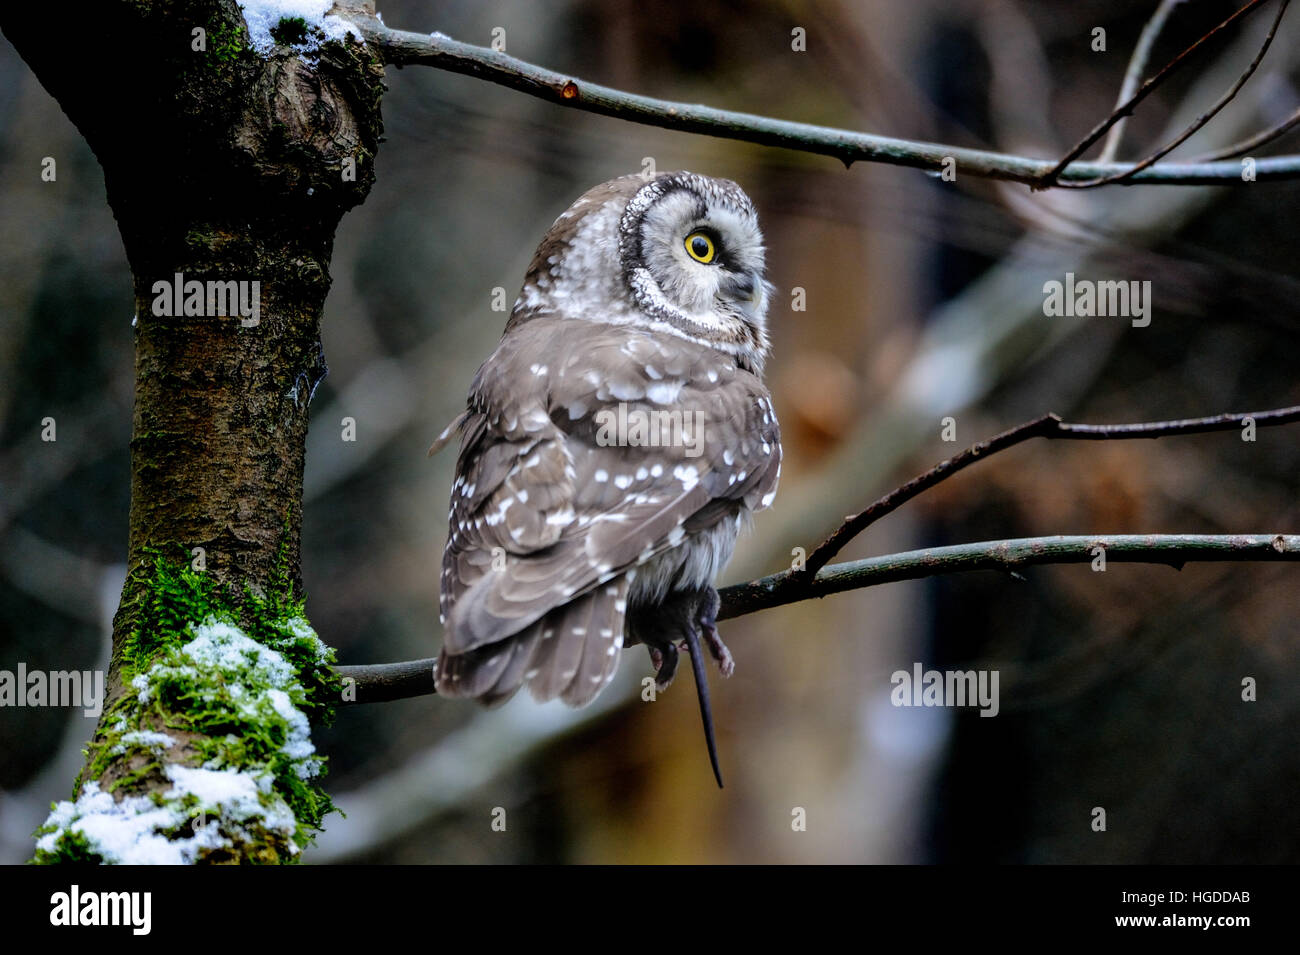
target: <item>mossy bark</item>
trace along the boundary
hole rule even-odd
[[[207,576],[231,596],[269,592],[286,567],[293,594],[301,596],[299,561],[303,465],[310,396],[326,371],[319,333],[334,233],[343,212],[362,201],[373,181],[372,162],[381,134],[382,63],[355,39],[327,43],[307,57],[280,46],[267,57],[251,49],[240,9],[231,0],[93,0],[58,4],[6,4],[0,7],[0,28],[83,134],[98,157],[134,277],[136,352],[128,578],[114,626],[113,653],[101,737],[127,688],[123,684],[123,652],[147,601],[155,554],[203,549]],[[261,305],[255,326],[235,317],[155,315],[155,284],[179,274],[187,281],[258,281]],[[139,791],[162,783],[146,774],[132,786]],[[118,775],[139,767],[99,767],[97,772]],[[92,75],[70,65],[89,60],[97,65]]]

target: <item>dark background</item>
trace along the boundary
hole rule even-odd
[[[339,229],[323,330],[330,375],[314,397],[302,558],[311,621],[347,664],[429,657],[438,649],[437,580],[453,455],[424,458],[507,318],[490,307],[495,286],[512,302],[535,245],[554,218],[592,184],[654,164],[737,179],[756,201],[767,236],[775,298],[770,372],[787,453],[780,495],[737,552],[727,582],[772,572],[886,489],[971,442],[1050,409],[1077,421],[1135,421],[1297,405],[1296,183],[1031,193],[1028,188],[829,159],[653,129],[559,108],[474,79],[416,67],[389,71],[376,188]],[[648,705],[635,700],[635,684],[652,670],[640,649],[625,653],[619,681],[585,712],[518,698],[499,712],[432,697],[349,709],[316,735],[340,807],[307,861],[719,861],[1295,862],[1300,856],[1296,568],[1283,564],[1111,566],[1101,575],[1083,565],[895,584],[726,622],[738,673],[713,689],[727,790],[712,784],[688,679]],[[1130,52],[1155,0],[672,3],[665,2],[380,3],[387,24],[487,45],[499,25],[511,54],[580,77],[650,95],[898,136],[1056,158],[1111,109]],[[6,41],[0,40],[0,670],[102,667],[125,556],[132,382],[131,279],[94,156]],[[1062,533],[1295,532],[1298,449],[1294,427],[1141,442],[1024,445],[969,471],[872,529],[844,558],[964,541]],[[67,797],[93,723],[73,710],[0,709],[0,862],[24,861],[50,801]],[[1258,46],[1271,5],[1148,99],[1128,128],[1124,159],[1168,138],[1227,89]],[[1174,156],[1189,156],[1241,138],[1296,107],[1300,23],[1284,21],[1277,44],[1234,104]],[[914,664],[998,669],[1001,715],[891,707],[889,674]],[[1155,309],[1147,329],[1117,318],[1044,318],[1042,283],[1070,272],[1097,279],[1152,281]],[[1158,66],[1235,8],[1209,0],[1179,7],[1154,54]],[[956,418],[958,445],[940,442],[940,419]],[[357,419],[357,442],[340,441],[342,417]],[[1241,702],[1241,680],[1258,680],[1258,702]],[[44,156],[57,158],[57,182],[40,181]],[[45,416],[56,418],[58,442],[39,440]],[[493,807],[507,809],[507,832],[490,830]],[[791,51],[792,28],[807,29],[807,52]],[[807,832],[791,831],[793,808],[806,809]],[[1107,832],[1089,827],[1096,806],[1107,809]],[[1107,52],[1091,50],[1093,28],[1106,29]],[[806,289],[807,311],[790,309],[793,288]]]

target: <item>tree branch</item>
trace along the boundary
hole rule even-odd
[[[596,84],[525,62],[496,51],[456,41],[438,32],[430,35],[394,30],[362,12],[351,12],[353,22],[386,63],[397,66],[424,65],[481,79],[560,105],[661,128],[725,138],[834,157],[848,166],[857,161],[869,161],[942,172],[947,161],[955,162],[959,171],[975,177],[1020,182],[1040,188],[1134,172],[1133,163],[1072,162],[1122,117],[1116,114],[1060,162],[948,145],[888,137],[646,97]],[[1242,183],[1240,163],[1226,161],[1203,163],[1157,163],[1135,173],[1126,183],[1196,185]],[[1300,179],[1300,154],[1258,160],[1255,169],[1257,181]],[[1125,107],[1128,112],[1166,77],[1165,71],[1148,81]],[[1265,0],[1254,0],[1210,34],[1243,15]]]
[[[1269,128],[1248,138],[1201,156],[1195,158],[1190,162],[1212,162],[1242,156],[1279,138],[1296,126],[1300,124],[1300,108],[1296,108],[1288,117]]]
[[[334,667],[335,672],[341,680],[355,682],[353,687],[345,687],[345,703],[362,703],[385,702],[417,696],[432,695],[437,692],[434,678],[437,661],[435,657],[393,663]],[[346,691],[354,688],[355,694]]]
[[[1074,162],[1111,128],[1133,112],[1136,107],[1160,85],[1190,60],[1192,54],[1227,28],[1251,13],[1268,0],[1251,0],[1183,51],[1147,81],[1126,101],[1114,109],[1111,114],[1099,123],[1045,174],[1033,185],[1040,189],[1071,181],[1097,182],[1119,173],[1104,173],[1091,177],[1070,175],[1071,170],[1078,171],[1083,165]],[[1142,181],[1140,173],[1128,181]],[[1240,179],[1240,166],[1236,173]]]
[[[1130,535],[1054,536],[968,543],[886,555],[824,567],[809,584],[798,571],[790,570],[725,589],[719,619],[727,619],[807,599],[893,582],[974,570],[1013,571],[1020,567],[1044,564],[1088,563],[1096,559],[1095,548],[1104,548],[1106,562],[1165,564],[1179,570],[1185,563],[1206,562],[1300,560],[1300,535],[1262,534],[1212,535]]]
[[[1172,535],[1062,536],[971,543],[907,552],[829,566],[825,563],[862,531],[909,500],[972,464],[1035,437],[1075,440],[1153,439],[1171,435],[1236,430],[1250,420],[1257,427],[1276,426],[1300,420],[1300,406],[1278,409],[1155,422],[1098,425],[1065,422],[1051,412],[971,446],[890,492],[858,514],[850,517],[810,555],[804,566],[722,589],[719,621],[802,600],[880,584],[943,574],[985,569],[1007,570],[1035,564],[1090,562],[1096,546],[1105,547],[1107,561],[1166,564],[1178,568],[1189,562],[1295,560],[1300,552],[1300,535]],[[338,677],[351,682],[343,703],[381,702],[436,693],[434,677],[436,657],[395,663],[335,667]]]
[[[1174,8],[1186,0],[1162,0],[1140,35],[1128,65],[1114,109],[1121,110],[1138,90],[1155,42]],[[1099,162],[1112,162],[1116,157],[1128,116],[1124,114],[1110,129],[1099,157]]]
[[[807,583],[851,540],[871,525],[918,495],[972,464],[1035,437],[1076,440],[1106,440],[1151,439],[1177,434],[1200,433],[1239,429],[1248,418],[1258,427],[1276,426],[1300,420],[1300,406],[1258,412],[1228,413],[1200,418],[1129,424],[1094,425],[1064,422],[1057,415],[1049,413],[982,441],[943,461],[882,497],[857,514],[851,516],[810,554],[800,574]]]
[[[1237,94],[1255,72],[1271,45],[1290,0],[1281,0],[1277,13],[1256,55],[1225,94],[1220,97],[1212,107],[1204,112],[1177,136],[1156,150],[1124,172],[1102,177],[1089,181],[1067,183],[1069,188],[1084,189],[1129,181],[1137,174],[1153,165],[1188,139],[1202,128],[1235,98]]]
[[[982,570],[1012,571],[1031,565],[1085,563],[1098,560],[1097,547],[1103,548],[1106,562],[1163,564],[1179,569],[1188,562],[1300,561],[1300,535],[1265,534],[1209,535],[1153,535],[1128,535],[1054,536],[966,543],[881,556],[824,567],[810,583],[798,571],[790,570],[722,589],[718,620],[730,619],[800,601],[883,584],[946,574]],[[381,702],[436,693],[433,677],[436,657],[399,663],[335,667],[338,677],[355,682],[352,703]]]

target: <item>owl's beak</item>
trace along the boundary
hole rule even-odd
[[[726,291],[734,304],[750,323],[761,323],[765,315],[768,287],[761,274],[751,273],[743,273],[728,277]]]
[[[733,298],[741,302],[753,299],[758,283],[755,276],[750,273],[743,273],[728,278],[728,290]]]

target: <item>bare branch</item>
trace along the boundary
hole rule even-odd
[[[1186,0],[1162,0],[1141,33],[1127,68],[1114,109],[1119,111],[1136,92],[1140,84],[1156,40],[1174,8]],[[1100,162],[1112,162],[1116,157],[1128,116],[1123,114],[1109,131],[1099,158]]]
[[[1133,164],[1072,162],[1121,117],[1117,115],[1100,125],[1093,135],[1060,162],[935,143],[907,140],[645,97],[574,78],[489,49],[459,42],[439,33],[429,35],[391,29],[376,19],[356,12],[354,23],[387,64],[398,66],[419,64],[475,77],[564,106],[652,126],[835,157],[848,166],[857,161],[878,162],[938,172],[952,162],[965,175],[1024,183],[1040,188],[1078,181],[1082,182],[1133,172]],[[1157,163],[1135,173],[1127,182],[1146,184],[1225,185],[1242,182],[1240,164],[1230,162],[1209,163]],[[1260,160],[1256,165],[1256,181],[1300,179],[1300,154]],[[1125,107],[1128,112],[1164,78],[1164,71],[1148,81]],[[1265,0],[1254,0],[1212,31],[1211,35],[1244,14]]]
[[[1264,561],[1300,561],[1300,535],[1262,534],[1215,535],[1154,535],[1129,535],[1055,536],[969,543],[886,555],[824,567],[810,584],[797,571],[787,571],[724,589],[720,620],[807,599],[880,584],[973,570],[998,570],[1010,572],[1026,565],[1088,563],[1096,559],[1095,548],[1102,547],[1108,562],[1164,564],[1178,569],[1191,562]]]
[[[345,692],[346,697],[355,697],[344,701],[350,703],[385,702],[417,696],[436,694],[435,679],[437,657],[416,660],[385,664],[340,666],[334,668],[337,676],[345,682]],[[347,686],[348,681],[354,681],[353,685]]]
[[[1191,59],[1192,54],[1231,25],[1250,14],[1267,0],[1251,0],[1246,5],[1236,11],[1182,52],[1142,85],[1128,100],[1114,109],[1111,114],[1100,122],[1045,174],[1034,186],[1040,189],[1071,181],[1098,181],[1116,173],[1106,173],[1093,177],[1070,176],[1070,170],[1078,171],[1084,164],[1073,164],[1076,160],[1123,118],[1132,114],[1136,106]],[[1142,181],[1140,174],[1129,181]],[[1238,166],[1236,172],[1239,178],[1240,170]]]
[[[1264,534],[1209,535],[1154,535],[1127,535],[1056,536],[977,542],[898,553],[824,567],[810,583],[797,571],[790,570],[721,590],[720,621],[800,601],[872,586],[951,573],[985,570],[1013,571],[1021,567],[1045,564],[1089,563],[1097,559],[1099,546],[1108,562],[1163,564],[1179,569],[1189,562],[1263,562],[1300,560],[1300,535]],[[399,663],[336,667],[338,676],[355,681],[355,703],[378,702],[434,694],[434,658]]]
[[[1061,183],[1070,188],[1083,189],[1130,181],[1137,174],[1153,165],[1196,133],[1233,100],[1258,67],[1271,45],[1290,0],[1281,0],[1277,14],[1256,55],[1226,93],[1208,110],[1204,112],[1180,134],[1131,167],[1128,171],[1083,182]]]
[[[1097,545],[1106,548],[1107,560],[1166,564],[1180,568],[1185,562],[1268,560],[1293,560],[1300,551],[1300,538],[1282,535],[1137,535],[1033,538],[964,544],[902,553],[826,567],[827,561],[863,530],[907,501],[977,461],[1035,437],[1074,440],[1153,439],[1168,436],[1235,430],[1249,419],[1258,427],[1276,426],[1300,420],[1300,406],[1255,412],[1229,413],[1199,418],[1124,424],[1088,424],[1064,422],[1055,414],[1046,414],[971,446],[890,492],[858,514],[850,517],[811,554],[803,567],[722,589],[719,621],[806,599],[879,584],[955,572],[984,569],[1010,570],[1020,565],[1089,562]],[[397,663],[335,667],[338,677],[351,682],[348,703],[381,702],[436,693],[434,679],[435,657]]]
[[[1094,425],[1063,422],[1057,415],[1050,413],[1022,424],[976,444],[954,456],[943,461],[882,497],[857,514],[851,516],[810,554],[801,575],[807,583],[851,540],[871,525],[915,497],[977,461],[1036,437],[1076,440],[1106,440],[1151,439],[1178,434],[1189,434],[1238,429],[1249,418],[1259,427],[1276,426],[1300,420],[1300,406],[1258,412],[1228,413],[1200,418],[1129,424]]]
[[[1298,108],[1285,119],[1271,127],[1246,139],[1196,158],[1190,162],[1213,162],[1245,155],[1260,147],[1281,137],[1300,123],[1300,108]]]

